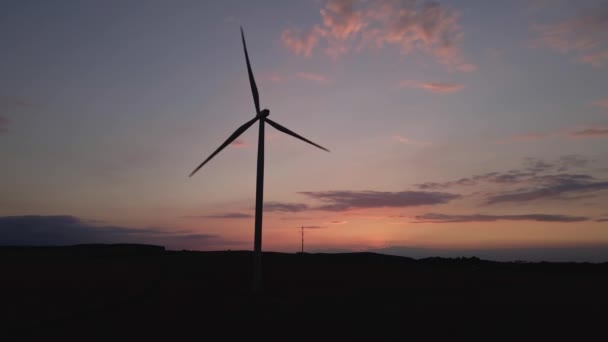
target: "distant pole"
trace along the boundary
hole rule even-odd
[[[264,162],[264,120],[259,120],[258,152],[257,165],[256,197],[255,218],[254,249],[253,272],[253,293],[260,293],[262,289],[262,269],[261,261],[262,255],[262,225],[263,203]]]

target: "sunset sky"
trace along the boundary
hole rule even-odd
[[[491,259],[608,261],[608,1],[429,1],[385,0],[216,1],[59,1],[8,0],[0,3],[0,245],[102,242],[136,242],[162,244],[171,249],[224,250],[253,249],[257,124],[191,178],[187,175],[240,125],[255,116],[238,27],[244,28],[262,107],[270,109],[270,118],[332,151],[328,154],[266,126],[266,160],[263,250],[295,252],[300,248],[300,226],[307,226],[306,251],[374,251],[418,257],[476,255]]]

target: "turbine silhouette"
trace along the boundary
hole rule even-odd
[[[250,63],[247,50],[244,33],[242,27],[240,29],[244,52],[247,65],[249,79],[255,105],[256,116],[241,126],[221,145],[190,174],[190,178],[210,160],[222,150],[236,139],[257,121],[259,121],[258,152],[257,165],[255,223],[254,248],[253,287],[254,292],[260,292],[262,287],[261,270],[262,225],[263,199],[264,165],[264,124],[267,123],[276,129],[328,152],[329,150],[301,136],[281,125],[269,119],[269,109],[260,110],[259,97],[258,91]]]

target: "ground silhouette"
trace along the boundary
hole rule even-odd
[[[252,253],[241,251],[213,252],[170,251],[158,246],[131,245],[83,245],[68,247],[0,247],[1,340],[11,341],[17,336],[24,339],[55,338],[87,340],[132,339],[141,340],[206,338],[229,340],[244,338],[294,340],[335,340],[364,339],[373,340],[447,338],[475,335],[491,339],[525,340],[534,338],[567,337],[581,339],[601,329],[608,297],[608,264],[568,263],[500,263],[471,258],[439,258],[415,259],[369,253],[332,254],[302,254],[264,253],[264,292],[257,295],[251,294]]]

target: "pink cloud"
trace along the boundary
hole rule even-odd
[[[354,0],[332,0],[327,3],[325,7],[320,10],[324,26],[328,31],[324,32],[325,35],[329,35],[336,39],[344,40],[358,33],[365,25],[365,24],[362,12],[354,10]]]
[[[423,89],[438,93],[452,93],[457,91],[463,88],[463,84],[445,83],[425,83],[423,84],[422,85]]]
[[[393,140],[398,142],[401,143],[411,145],[426,146],[431,145],[431,143],[422,141],[419,141],[407,138],[399,135],[396,135],[392,137]]]
[[[319,35],[314,28],[306,32],[303,32],[298,30],[292,29],[287,29],[282,32],[281,38],[283,43],[290,51],[296,55],[302,55],[308,57],[310,57],[314,48],[316,47],[319,41]]]
[[[600,7],[587,11],[574,14],[569,18],[553,24],[543,25],[537,25],[533,27],[538,35],[536,43],[539,45],[548,47],[561,53],[574,55],[579,61],[597,67],[605,65],[608,61],[608,4],[604,3]]]
[[[311,56],[317,46],[323,43],[327,54],[336,58],[352,50],[361,50],[365,48],[381,48],[385,46],[393,46],[398,48],[402,54],[408,54],[416,50],[432,56],[440,63],[447,65],[449,69],[467,72],[474,71],[477,67],[464,61],[459,45],[464,36],[459,23],[459,13],[434,2],[420,4],[415,1],[375,0],[368,1],[344,0],[328,0],[320,10],[321,22],[307,31],[303,31],[289,28],[283,31],[282,38],[284,45],[296,55]]]
[[[453,93],[461,90],[464,86],[463,84],[455,83],[428,82],[421,82],[415,81],[407,80],[403,81],[398,84],[402,87],[417,88],[426,90],[431,92],[438,93]]]
[[[304,79],[321,83],[325,83],[329,81],[328,80],[326,76],[320,74],[303,72],[298,72],[300,73],[295,74],[300,78]]]

